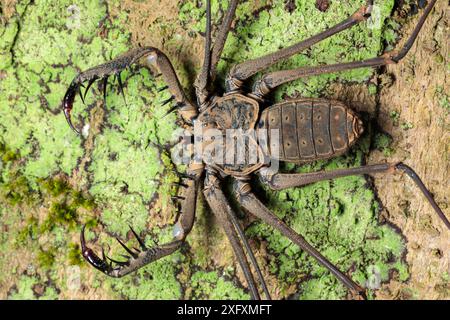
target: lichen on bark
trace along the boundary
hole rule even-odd
[[[76,136],[66,124],[60,105],[66,89],[76,73],[109,60],[144,41],[153,41],[142,45],[158,45],[169,54],[185,88],[189,85],[200,67],[205,16],[201,1],[151,1],[145,3],[130,1],[58,1],[17,2],[1,20],[0,33],[0,141],[2,146],[0,208],[1,226],[0,251],[7,253],[0,261],[0,298],[61,298],[200,299],[216,298],[249,299],[242,275],[226,239],[202,200],[198,207],[196,224],[186,244],[181,250],[122,279],[109,279],[79,260],[78,235],[83,223],[88,223],[87,239],[109,248],[111,254],[120,254],[120,248],[111,235],[120,237],[133,244],[128,225],[144,236],[148,245],[170,241],[176,210],[169,197],[177,192],[171,183],[178,179],[168,154],[162,153],[153,144],[170,144],[176,127],[174,114],[163,117],[170,106],[161,107],[161,102],[171,95],[166,91],[158,92],[165,82],[147,70],[124,71],[122,75],[125,85],[126,104],[115,83],[110,83],[105,105],[100,90],[94,85],[84,105],[77,99],[73,114],[76,125],[83,129],[83,136]],[[370,181],[363,177],[349,177],[274,193],[261,185],[261,191],[270,209],[305,237],[333,262],[363,285],[376,288],[378,279],[386,284],[393,279],[404,282],[408,277],[408,268],[404,260],[405,241],[399,231],[379,219],[380,206]],[[343,3],[334,0],[324,13],[315,7],[314,1],[296,0],[288,8],[284,1],[249,1],[241,3],[219,67],[220,81],[232,64],[260,56],[308,37],[342,20],[363,4],[362,0]],[[246,232],[261,264],[273,298],[318,299],[346,297],[346,289],[322,267],[286,239],[263,223],[245,218]],[[276,70],[301,66],[359,60],[380,54],[393,31],[389,19],[394,0],[375,1],[379,16],[378,25],[361,24],[269,69]],[[331,85],[337,82],[366,84],[375,74],[370,68],[310,78],[283,85],[274,94],[274,101],[297,96],[331,96]],[[347,155],[331,161],[302,166],[285,165],[284,170],[300,172],[349,167],[363,164],[373,145],[373,131],[370,126],[361,142]],[[366,101],[374,109],[378,87],[358,88]],[[227,5],[225,1],[212,1],[215,25]],[[59,191],[59,184],[54,181],[63,181],[66,187]],[[154,7],[163,6],[164,14]],[[369,290],[371,299],[376,291]]]

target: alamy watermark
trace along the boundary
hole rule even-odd
[[[197,164],[216,165],[224,167],[242,168],[257,165],[263,165],[270,168],[274,172],[278,170],[279,166],[280,140],[280,133],[278,129],[269,129],[261,128],[257,130],[251,129],[246,130],[240,129],[227,129],[221,130],[200,121],[195,121],[193,131],[180,129],[182,130],[176,130],[174,140],[179,140],[180,142],[172,153],[172,159],[175,164],[182,164],[189,165],[190,163]]]
[[[382,18],[381,11],[381,7],[377,5],[374,5],[373,4],[370,18],[367,21],[367,26],[368,28],[373,30],[374,29],[378,30],[381,29],[382,25]]]
[[[67,270],[67,282],[66,284],[69,291],[75,292],[80,290],[81,286],[81,281],[80,270],[79,266],[70,266]]]
[[[367,267],[367,269],[368,277],[365,284],[366,287],[373,290],[378,289],[381,287],[381,271],[379,267],[375,265],[371,265]]]
[[[67,17],[66,22],[66,27],[69,29],[79,29],[81,26],[81,13],[80,9],[77,5],[73,4],[67,7],[67,11],[70,16]]]

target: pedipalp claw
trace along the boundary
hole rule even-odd
[[[111,258],[107,256],[106,257],[107,259],[112,262],[115,263],[120,266],[127,266],[129,265],[129,261],[128,260],[126,261],[118,261]]]
[[[81,87],[79,87],[78,90],[79,95],[81,100],[82,100],[83,104],[85,104],[84,98],[82,94]]]
[[[366,292],[363,288],[359,287],[358,290],[351,290],[349,291],[350,299],[353,300],[367,300],[367,297]]]
[[[173,95],[167,99],[163,101],[162,102],[161,106],[164,106],[170,102],[175,99],[175,95],[174,97]]]
[[[145,247],[144,243],[141,239],[137,237],[137,233],[130,227],[133,233],[136,237],[141,245],[142,251],[135,248],[133,248],[137,253],[134,252],[125,245],[120,239],[116,238],[116,239],[127,252],[130,255],[120,254],[126,261],[121,261],[113,259],[107,256],[103,248],[102,249],[102,259],[91,249],[87,246],[84,233],[85,231],[85,224],[80,232],[80,238],[82,253],[84,259],[95,268],[107,275],[116,278],[124,276],[152,262],[170,254],[181,247],[182,241],[178,240],[172,242],[164,245],[150,248]]]
[[[119,90],[123,98],[125,104],[126,106],[126,100],[123,88],[123,84],[121,79],[120,72],[116,74],[116,76],[119,86]]]
[[[85,90],[84,97],[85,100],[88,92],[88,91],[92,85],[97,79],[95,76],[94,78],[90,79],[87,86]]]
[[[167,151],[165,147],[162,145],[158,143],[153,142],[150,140],[149,140],[147,145],[148,146],[146,147],[151,146],[155,148],[161,153],[165,152],[166,151]]]
[[[94,267],[99,270],[107,274],[112,270],[111,266],[107,263],[107,261],[105,257],[104,251],[102,248],[102,253],[104,258],[102,260],[91,248],[87,247],[84,234],[85,230],[85,225],[83,225],[82,230],[80,236],[81,249],[83,258]]]
[[[105,77],[105,79],[104,77],[102,81],[103,85],[103,96],[104,104],[106,107],[106,94],[107,86],[108,76]]]
[[[115,239],[120,243],[120,244],[132,257],[136,259],[138,256],[138,254],[137,254],[130,249],[118,238]]]
[[[129,227],[133,234],[137,240],[140,246],[143,251],[147,250],[147,247],[146,247],[144,242],[137,234],[129,224]]]
[[[85,104],[87,94],[93,83],[97,80],[103,80],[103,97],[105,101],[106,94],[107,80],[108,76],[115,76],[117,79],[119,90],[124,100],[124,103],[127,104],[124,92],[124,87],[121,76],[121,72],[127,68],[132,70],[132,65],[137,64],[141,59],[146,58],[151,61],[147,63],[153,63],[154,57],[162,57],[162,69],[171,69],[171,65],[166,56],[156,48],[152,47],[142,47],[136,48],[125,53],[112,60],[92,68],[86,70],[80,73],[74,78],[65,95],[63,102],[63,108],[66,119],[69,125],[76,133],[80,133],[72,123],[70,115],[73,106],[75,95],[80,94],[81,99]],[[167,100],[163,101],[164,105],[179,97],[172,96]],[[167,70],[168,76],[172,78],[176,76],[172,70]],[[171,85],[165,85],[160,90],[170,89]],[[87,83],[84,93],[79,91],[84,87],[83,83]],[[185,97],[180,97],[181,101],[185,101]],[[155,78],[163,75],[160,72]],[[145,63],[139,67],[146,67]]]
[[[120,254],[120,256],[127,260],[130,260],[132,258],[130,256],[122,254]]]
[[[188,188],[188,185],[180,181],[176,182],[173,182],[173,186],[174,185],[180,186],[178,187]]]
[[[163,116],[162,118],[164,118],[171,113],[180,108],[184,105],[181,104],[176,104],[170,108]],[[171,100],[167,100],[165,101],[169,101]]]
[[[104,247],[102,245],[102,260],[104,260],[105,261],[107,257],[105,253]]]
[[[63,102],[63,111],[66,119],[69,125],[72,130],[79,134],[79,131],[76,129],[71,120],[71,111],[73,107],[73,103],[75,98],[76,93],[80,90],[79,86],[74,80],[69,87],[64,97]]]
[[[71,118],[70,111],[72,111],[68,109],[64,109],[64,114],[67,121],[70,127],[75,133],[80,134],[80,132],[76,129],[71,120]]]

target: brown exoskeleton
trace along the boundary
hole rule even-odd
[[[169,59],[158,49],[152,47],[136,48],[109,62],[81,73],[73,80],[64,98],[63,109],[69,125],[75,130],[70,115],[75,96],[84,82],[88,82],[86,92],[95,80],[103,80],[105,93],[108,76],[118,77],[120,89],[123,93],[119,72],[134,63],[158,67],[176,103],[175,107],[185,122],[187,130],[194,131],[195,145],[208,152],[195,152],[189,163],[187,171],[182,177],[179,199],[181,203],[181,213],[175,228],[173,242],[149,249],[133,230],[141,249],[130,249],[118,240],[131,257],[126,261],[115,261],[104,256],[100,258],[85,244],[84,229],[81,234],[82,253],[86,260],[96,268],[112,277],[121,277],[171,253],[180,248],[194,224],[197,193],[203,184],[203,193],[211,209],[224,229],[244,273],[252,298],[259,299],[260,294],[248,260],[252,263],[265,296],[270,299],[268,291],[255,258],[240,226],[222,190],[221,181],[228,176],[234,177],[234,191],[240,205],[249,212],[272,226],[313,257],[339,279],[354,294],[365,297],[365,290],[330,262],[304,239],[270,211],[252,192],[249,181],[254,173],[265,183],[275,190],[302,186],[319,181],[352,175],[404,172],[412,179],[449,230],[450,223],[416,173],[403,163],[383,163],[325,172],[287,174],[278,172],[272,165],[278,161],[306,163],[321,159],[328,159],[346,153],[363,132],[362,122],[354,112],[343,103],[322,99],[299,98],[271,105],[266,100],[267,93],[281,84],[303,77],[364,67],[376,67],[398,62],[407,54],[437,0],[431,0],[424,10],[411,36],[400,50],[388,52],[378,57],[361,61],[295,69],[268,73],[256,82],[250,93],[244,90],[244,83],[257,73],[281,60],[285,59],[333,35],[364,21],[370,17],[373,4],[370,0],[350,17],[334,26],[310,38],[286,48],[259,58],[241,63],[233,67],[226,78],[226,93],[220,97],[210,88],[216,76],[216,69],[238,4],[238,0],[231,0],[215,42],[211,44],[211,3],[207,0],[207,21],[204,63],[195,84],[197,102],[193,104],[184,93]],[[236,145],[236,140],[245,137],[244,145]]]

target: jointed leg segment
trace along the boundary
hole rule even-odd
[[[293,230],[261,203],[251,192],[249,184],[241,181],[235,181],[235,190],[239,203],[252,214],[279,231],[302,249],[312,256],[322,265],[326,268],[342,282],[347,287],[355,294],[365,298],[365,290],[357,284],[350,278],[338,269],[312,246],[300,235]]]
[[[331,73],[365,67],[376,67],[399,62],[407,53],[409,51],[413,44],[428,15],[432,9],[436,1],[437,0],[431,0],[427,7],[425,8],[421,17],[412,34],[400,51],[396,52],[388,52],[381,56],[374,58],[361,61],[311,67],[301,67],[296,69],[279,71],[273,72],[263,76],[262,78],[255,83],[252,94],[257,97],[261,98],[268,94],[271,90],[280,85],[300,78],[327,73]]]
[[[258,72],[263,70],[278,62],[290,57],[333,35],[349,28],[362,21],[366,20],[370,15],[372,10],[373,0],[368,0],[366,5],[357,10],[353,15],[340,23],[318,34],[291,46],[259,58],[243,62],[233,67],[227,77],[226,82],[227,90],[229,91],[239,90],[243,82]]]
[[[383,173],[394,173],[398,171],[403,171],[408,175],[419,188],[436,213],[446,226],[450,230],[450,223],[435,201],[430,192],[423,183],[418,175],[408,166],[402,163],[383,163],[381,164],[376,164],[363,166],[354,168],[342,169],[324,172],[325,171],[308,173],[293,173],[289,174],[281,173],[272,173],[266,168],[260,169],[259,174],[263,182],[265,183],[273,189],[278,190],[294,187],[298,187],[320,181],[329,180],[341,177],[356,175]]]

